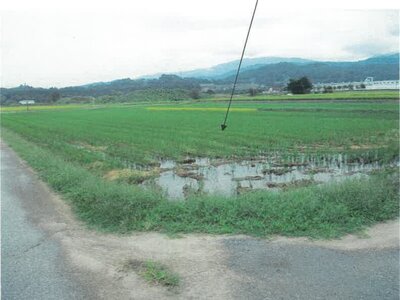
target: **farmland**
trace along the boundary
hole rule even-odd
[[[2,107],[0,108],[0,112],[17,112],[28,111],[28,110],[33,111],[50,110],[67,109],[71,109],[82,108],[86,106],[84,105],[47,105],[33,106],[29,106],[28,108],[24,105],[20,105],[22,106],[16,106]]]
[[[389,165],[398,159],[398,102],[394,100],[364,100],[330,102],[314,100],[309,102],[235,102],[228,120],[228,129],[223,132],[219,129],[226,105],[217,101],[174,104],[150,104],[104,106],[93,109],[74,109],[5,113],[1,115],[2,138],[20,154],[54,190],[63,195],[71,204],[77,214],[91,226],[102,230],[124,232],[134,230],[151,230],[179,232],[244,233],[264,236],[269,234],[300,235],[318,237],[333,237],[360,229],[365,225],[396,216],[398,211],[397,192],[397,172]],[[157,186],[142,187],[138,184],[158,176],[160,161],[169,160],[177,162],[195,158],[207,158],[238,162],[278,154],[283,161],[288,157],[300,157],[305,154],[318,156],[343,154],[366,161],[376,161],[387,167],[368,177],[357,178],[337,183],[292,188],[277,192],[258,190],[229,197],[202,193],[190,195],[183,201],[171,202]]]
[[[262,94],[251,97],[247,95],[237,95],[232,99],[240,101],[246,100],[248,101],[257,100],[268,100],[272,101],[277,100],[340,100],[338,99],[347,100],[353,99],[351,100],[384,99],[398,99],[399,95],[398,91],[376,91],[373,90],[369,91],[347,91],[331,93],[300,94],[294,95],[280,95]],[[216,96],[214,97],[208,99],[210,100],[227,100],[229,96],[225,95]]]

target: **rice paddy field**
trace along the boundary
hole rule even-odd
[[[77,215],[91,227],[101,230],[122,232],[150,230],[174,232],[243,233],[261,236],[275,234],[332,238],[346,233],[361,230],[364,226],[398,216],[399,100],[375,100],[328,101],[324,100],[252,102],[238,101],[233,104],[225,132],[219,129],[225,114],[226,103],[217,101],[184,103],[180,104],[128,105],[36,111],[1,114],[2,138],[29,163],[50,186],[70,203]]]
[[[10,106],[0,107],[0,112],[14,112],[33,111],[52,110],[56,110],[83,108],[88,106],[86,105],[31,105],[28,107],[25,105],[22,105],[18,106]]]
[[[353,99],[352,100],[360,99],[358,100],[375,99],[398,99],[399,95],[398,91],[390,90],[367,90],[363,91],[346,91],[331,93],[300,94],[294,95],[276,95],[262,94],[251,97],[244,95],[237,95],[232,99],[237,100],[245,100],[249,101],[254,100],[268,100],[272,101],[277,100],[336,100],[340,99],[347,100]],[[227,95],[222,95],[215,97],[209,99],[211,100],[226,100],[228,99]]]

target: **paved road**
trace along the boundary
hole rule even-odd
[[[88,291],[75,280],[73,275],[74,271],[63,260],[60,245],[37,226],[35,225],[31,215],[39,210],[43,212],[48,209],[43,201],[48,196],[45,190],[41,189],[33,175],[27,173],[27,169],[9,148],[1,143],[1,150],[1,246],[2,255],[1,264],[1,287],[2,299],[31,299],[88,299]]]
[[[229,268],[241,274],[242,280],[235,288],[236,299],[336,299],[377,299],[381,300],[388,299],[399,300],[399,254],[398,249],[363,250],[347,251],[330,249],[322,247],[306,245],[292,245],[284,243],[277,243],[247,238],[242,239],[230,239],[225,241],[226,252],[230,253]]]

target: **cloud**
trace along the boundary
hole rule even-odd
[[[219,63],[239,59],[253,7],[246,1],[211,0],[195,1],[171,0],[167,2],[151,0],[134,2],[134,8],[128,11],[76,12],[25,12],[3,13],[2,18],[2,37],[1,41],[2,61],[2,86],[15,86],[25,82],[35,86],[66,86],[138,76],[155,73],[181,71],[199,68],[206,68]],[[267,56],[300,57],[319,60],[355,60],[381,53],[398,51],[399,39],[399,12],[395,10],[304,10],[272,9],[264,2],[260,2],[246,51],[246,57]]]
[[[357,57],[362,57],[364,58],[384,53],[397,52],[398,52],[399,49],[390,45],[379,43],[370,42],[366,42],[364,43],[356,44],[345,47],[344,50],[349,52],[353,55]]]

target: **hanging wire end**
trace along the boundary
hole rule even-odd
[[[255,6],[249,26],[246,37],[242,52],[238,66],[236,73],[235,79],[233,84],[231,93],[228,106],[226,113],[224,122],[221,126],[221,130],[223,131],[226,129],[227,125],[225,124],[228,117],[229,111],[231,106],[232,100],[235,90],[236,85],[237,83],[240,70],[245,52],[245,51],[250,33],[253,22],[257,7],[258,3],[258,0],[256,0]]]

